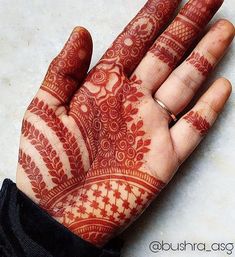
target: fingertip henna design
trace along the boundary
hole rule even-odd
[[[186,17],[193,22],[199,27],[204,27],[223,3],[223,0],[190,0],[181,11],[180,14]]]
[[[194,66],[202,75],[206,77],[213,68],[212,64],[206,59],[207,58],[201,55],[201,54],[197,52],[193,52],[186,61],[187,62]]]
[[[70,98],[73,94],[79,85],[85,77],[90,64],[90,60],[92,52],[92,41],[90,36],[88,32],[84,29],[79,27],[80,28],[75,28],[60,54],[53,60],[44,79],[41,89],[49,93],[62,103],[66,103]]]
[[[210,125],[210,124],[205,118],[201,117],[199,113],[197,112],[192,111],[188,113],[184,118],[187,122],[193,126],[202,136],[208,133],[209,130],[211,126]]]

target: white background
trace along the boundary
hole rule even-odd
[[[25,109],[36,92],[52,59],[59,51],[75,25],[81,25],[87,27],[93,36],[94,44],[94,54],[92,64],[96,63],[104,51],[124,26],[144,4],[145,0],[98,0],[64,0],[0,0],[0,185],[4,178],[8,177],[15,181],[15,174],[21,122]],[[188,251],[185,253],[181,252],[152,254],[149,250],[149,243],[154,240],[164,241],[175,243],[186,240],[190,242],[205,242],[209,243],[218,242],[235,242],[235,118],[235,95],[234,92],[224,111],[214,128],[195,153],[183,166],[170,184],[139,220],[125,232],[126,244],[123,253],[123,257],[163,256],[229,256],[225,253],[202,253]],[[232,46],[230,51],[210,78],[207,83],[208,84],[219,76],[225,76],[235,83],[235,50]],[[235,24],[235,5],[234,0],[226,0],[216,18],[228,18]],[[230,256],[235,256],[235,251]]]

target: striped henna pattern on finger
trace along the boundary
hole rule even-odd
[[[172,71],[182,58],[190,46],[198,36],[201,31],[204,27],[209,21],[218,9],[222,3],[222,0],[214,0],[216,1],[208,0],[190,0],[184,7],[179,14],[172,23],[160,37],[156,41],[151,48],[150,51],[153,54],[159,59],[168,65]]]

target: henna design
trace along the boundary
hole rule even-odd
[[[144,55],[163,23],[165,23],[179,1],[162,0],[150,0],[113,44],[95,67],[90,72],[70,103],[66,122],[40,98],[34,98],[28,109],[28,114],[23,122],[22,135],[27,143],[31,145],[38,154],[33,160],[28,148],[21,147],[19,159],[20,164],[31,184],[35,197],[40,205],[57,220],[77,235],[97,246],[101,246],[112,237],[138,217],[151,201],[158,194],[165,184],[145,169],[146,154],[150,151],[151,141],[145,131],[143,121],[139,114],[139,105],[144,95],[140,90],[142,82],[135,75],[130,79],[126,77],[133,69]],[[165,33],[161,35],[151,51],[172,68],[177,63],[199,31],[200,27],[208,21],[218,6],[210,7],[212,1],[193,0],[189,2]],[[83,49],[89,56],[90,47],[86,48],[87,38],[77,31],[68,42],[61,54],[52,63],[42,88],[64,103],[71,95],[77,87],[76,78],[80,83],[84,76],[83,68],[87,70],[88,64],[82,64],[79,49]],[[196,112],[192,112],[185,116],[186,121],[192,125],[202,134],[208,131],[210,124]],[[89,159],[89,167],[85,171],[82,161],[81,142],[85,144]],[[206,61],[195,54],[189,61],[195,60],[195,65],[199,70],[206,69]],[[63,155],[55,151],[53,139],[46,136],[51,133],[61,143]],[[31,116],[37,116],[37,126],[29,122]],[[75,127],[81,132],[82,140],[73,132]],[[40,132],[40,122],[42,121],[44,130]],[[206,8],[200,11],[202,2]],[[85,58],[83,63],[88,63],[88,59]],[[45,182],[46,175],[50,181]],[[68,158],[69,163],[65,161],[64,157]]]
[[[175,65],[175,64],[177,61],[177,56],[176,56],[169,51],[168,50],[168,49],[162,46],[158,45],[155,46],[155,51],[158,51],[158,54],[157,55],[159,59],[165,63],[172,69],[174,69]]]
[[[109,239],[111,235],[115,235],[120,229],[120,227],[124,227],[137,218],[138,216],[147,205],[163,187],[165,185],[155,178],[145,173],[135,170],[114,168],[95,169],[87,175],[84,186],[76,187],[71,186],[71,190],[67,193],[61,194],[59,198],[57,192],[51,191],[49,202],[44,201],[40,204],[45,204],[44,208],[48,210],[52,216],[62,223],[76,234],[80,236],[84,239],[92,242],[97,245],[101,245]]]
[[[125,29],[114,42],[104,55],[101,60],[105,59],[106,60],[110,59],[122,65],[124,69],[125,74],[129,75],[137,65],[152,44],[157,34],[165,23],[166,23],[173,13],[180,1],[178,0],[149,0],[143,8],[129,24]]]
[[[196,24],[197,24],[198,27],[204,27],[213,16],[216,11],[218,10],[221,5],[223,1],[224,0],[213,0],[215,1],[209,0],[196,0],[198,1],[192,0],[187,3],[180,13]]]
[[[195,52],[193,52],[186,61],[195,67],[203,76],[207,76],[208,74],[213,68],[212,64],[203,56],[199,54],[201,53]]]
[[[201,30],[213,16],[222,3],[222,0],[211,1],[209,0],[206,1],[202,0],[190,0],[184,7],[179,14],[172,23],[165,31],[157,40],[150,49],[150,53],[154,54],[158,58],[168,65],[171,70],[176,66],[192,43],[196,39],[198,34]]]
[[[198,130],[202,136],[208,133],[208,132],[210,128],[211,127],[209,123],[205,118],[201,117],[199,113],[197,112],[191,111],[191,112],[187,114],[184,118],[189,124],[193,124],[191,125],[197,129],[195,130]]]
[[[173,41],[165,35],[163,34],[158,38],[158,42],[161,43],[163,44],[161,45],[165,45],[169,47],[175,52],[179,55],[183,57],[184,51],[180,45],[174,41]],[[157,45],[156,43],[156,47],[160,47]],[[159,53],[161,52],[159,49]]]
[[[63,183],[67,181],[68,177],[63,169],[63,165],[61,162],[59,157],[46,137],[29,122],[25,120],[23,121],[22,130],[22,135],[29,140],[32,145],[37,149],[41,156],[48,169],[48,171],[52,178],[52,180],[55,184],[59,184]]]
[[[69,144],[75,140],[71,133],[51,108],[41,100],[35,98],[29,106],[28,111],[39,117],[47,125],[48,129],[53,131],[60,141],[70,162],[69,177],[65,172],[62,162],[45,135],[37,129],[28,121],[23,121],[22,134],[34,147],[39,153],[50,174],[53,184],[46,190],[41,190],[40,184],[35,182],[35,170],[27,168],[34,165],[31,157],[20,158],[19,163],[25,171],[41,207],[52,215],[56,219],[76,234],[96,245],[102,245],[112,236],[135,219],[165,185],[160,180],[141,170],[145,153],[149,152],[150,139],[144,139],[143,121],[134,119],[138,111],[137,104],[144,95],[137,89],[141,82],[135,75],[131,81],[119,75],[122,71],[122,67],[118,65],[113,65],[108,61],[103,61],[90,73],[83,87],[76,95],[71,104],[70,114],[74,119],[81,132],[87,132],[83,136],[92,155],[90,169],[85,173],[81,160],[78,145]],[[73,164],[77,162],[78,172],[72,172]],[[37,169],[39,179],[43,177],[43,172]],[[79,156],[74,156],[75,152]]]
[[[32,186],[32,189],[35,194],[35,197],[39,199],[43,199],[44,196],[48,194],[48,190],[45,182],[44,181],[39,169],[34,162],[30,156],[25,154],[20,148],[19,153],[19,164],[21,165],[28,177]]]
[[[45,123],[46,121],[47,126],[53,130],[60,141],[63,145],[63,147],[68,157],[70,165],[70,172],[76,177],[79,173],[84,172],[81,156],[80,150],[76,139],[68,129],[61,121],[56,115],[53,109],[49,108],[49,106],[42,101],[41,101],[37,98],[35,98],[31,103],[28,108],[30,112],[35,114],[41,118]]]
[[[75,28],[70,37],[68,41],[61,52],[52,62],[44,79],[41,89],[49,93],[56,98],[62,103],[67,102],[77,88],[79,84],[84,78],[89,67],[92,48],[92,45],[90,37],[88,33],[85,29],[81,28]]]

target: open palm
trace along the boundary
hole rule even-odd
[[[178,68],[174,69],[199,33],[221,5],[223,1],[190,0],[173,22],[160,37],[156,38],[177,7],[179,0],[150,0],[114,42],[94,68],[87,74],[92,52],[92,42],[89,33],[82,27],[75,28],[61,53],[53,61],[39,91],[27,109],[23,122],[17,176],[17,186],[58,221],[80,237],[98,246],[102,245],[136,219],[170,179],[183,161],[193,150],[207,132],[224,105],[231,91],[230,83],[224,79],[218,80],[199,101],[194,108],[172,127],[169,126],[171,118],[165,109],[154,100],[161,100],[176,116],[186,107],[209,72],[222,56],[232,40],[235,28],[227,21],[223,20],[215,24],[190,55]]]

